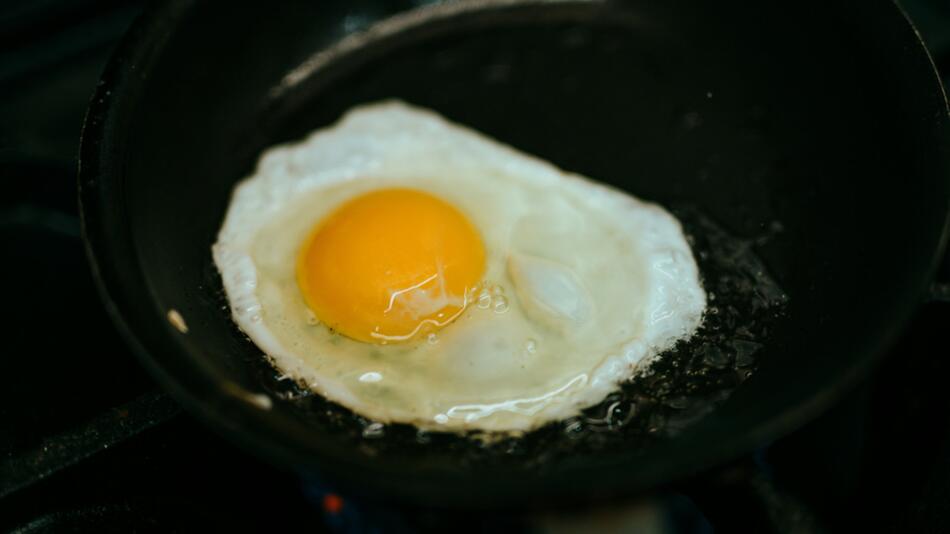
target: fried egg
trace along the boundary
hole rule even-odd
[[[235,322],[281,371],[327,398],[375,421],[408,423],[427,430],[527,431],[597,404],[679,340],[690,337],[700,325],[706,301],[696,264],[679,222],[664,209],[515,150],[429,111],[394,100],[354,108],[334,125],[314,132],[302,141],[271,148],[262,155],[254,173],[236,186],[213,252]]]

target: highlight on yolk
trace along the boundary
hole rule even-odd
[[[300,250],[296,271],[297,281],[308,306],[324,324],[348,337],[365,342],[382,343],[404,341],[445,326],[461,314],[468,302],[469,292],[480,282],[485,266],[485,251],[479,234],[466,217],[451,205],[436,197],[417,190],[399,188],[373,191],[350,200],[317,224]]]

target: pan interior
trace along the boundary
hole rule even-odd
[[[140,271],[116,298],[157,365],[209,413],[252,442],[302,465],[316,465],[344,478],[364,472],[364,487],[400,487],[377,474],[404,477],[404,487],[501,495],[530,487],[539,491],[578,490],[578,485],[643,487],[703,462],[739,452],[740,445],[780,427],[777,417],[790,406],[806,406],[864,364],[910,308],[937,243],[948,198],[945,154],[933,137],[946,131],[934,82],[911,84],[930,70],[911,33],[889,2],[876,3],[858,16],[832,2],[821,18],[802,7],[723,2],[479,4],[478,9],[417,11],[396,26],[373,26],[408,6],[372,2],[267,4],[222,10],[201,2],[167,16],[175,23],[143,47],[141,79],[126,79],[126,91],[114,110],[121,183],[108,193],[124,207],[107,208],[122,226]],[[404,434],[380,438],[349,413],[277,381],[274,372],[231,321],[210,255],[234,183],[250,173],[260,151],[336,121],[350,106],[393,97],[437,111],[457,122],[570,170],[693,214],[692,233],[710,221],[737,242],[746,242],[789,301],[782,316],[769,324],[759,370],[711,415],[669,444],[633,446],[629,440],[569,449],[571,454],[545,459],[551,447],[482,447],[476,441]],[[350,50],[314,56],[346,35],[366,37]],[[188,335],[178,335],[165,320],[173,308],[188,322]],[[264,411],[242,392],[267,393],[274,406]],[[601,480],[576,482],[570,474],[603,468]],[[538,473],[565,482],[543,489]],[[497,480],[513,481],[509,490],[498,489]],[[622,474],[606,467],[624,461]]]

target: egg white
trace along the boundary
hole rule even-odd
[[[692,253],[677,220],[658,206],[548,164],[453,123],[428,110],[390,101],[354,108],[333,126],[315,132],[301,142],[270,148],[262,156],[255,172],[236,187],[213,252],[236,323],[281,371],[329,399],[377,421],[410,423],[426,429],[512,431],[529,430],[553,420],[569,417],[597,403],[679,340],[689,337],[700,325],[706,300]],[[408,187],[426,191],[454,204],[479,229],[487,252],[485,278],[460,318],[430,338],[403,344],[373,345],[346,338],[320,324],[307,307],[295,280],[295,261],[301,245],[314,225],[345,201],[366,192],[385,187]]]

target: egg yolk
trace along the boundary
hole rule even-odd
[[[400,188],[373,191],[350,200],[317,224],[300,250],[296,272],[297,280],[307,305],[324,324],[342,334],[359,341],[381,343],[404,341],[443,327],[460,315],[467,305],[470,292],[481,279],[485,266],[485,251],[479,234],[467,218],[453,206],[440,199],[420,191]]]

